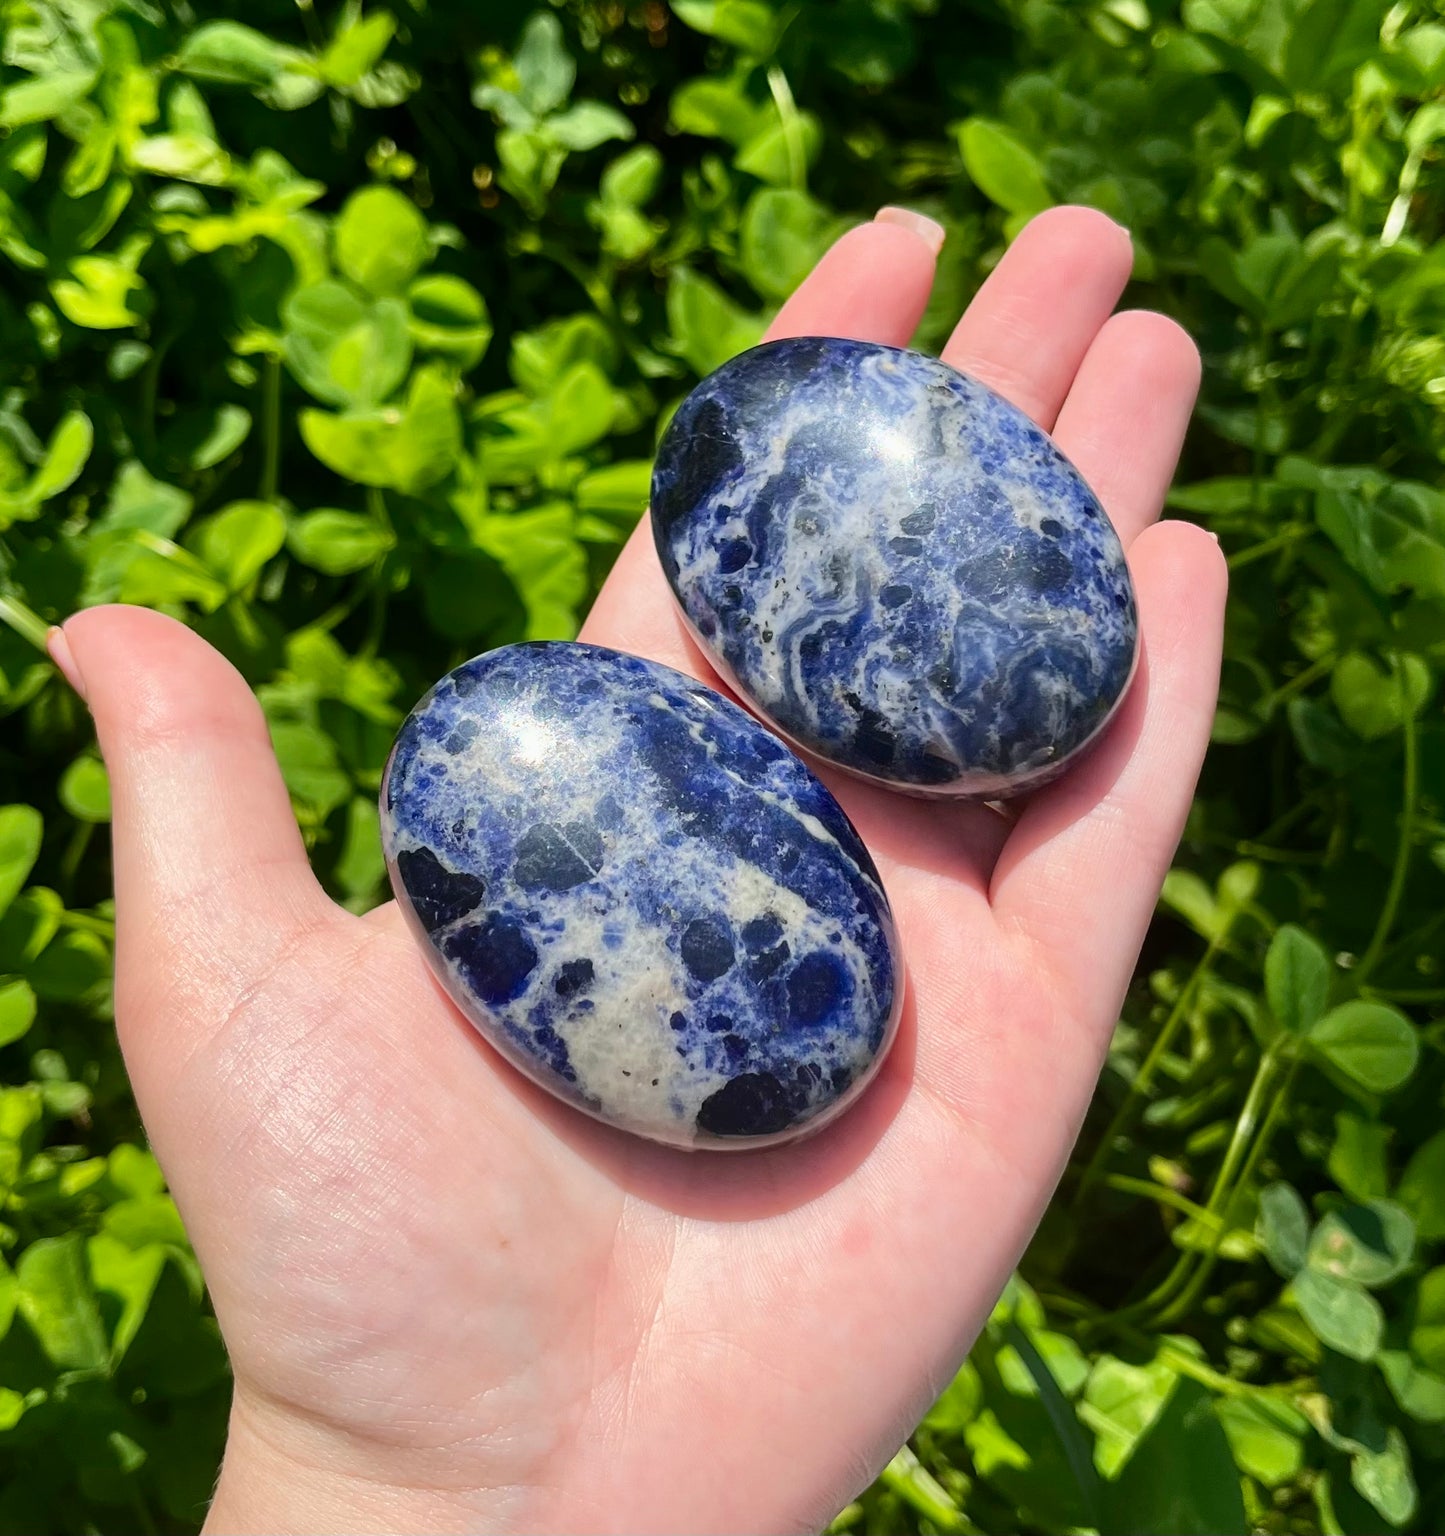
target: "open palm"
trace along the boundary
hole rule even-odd
[[[1216,544],[1193,526],[1156,522],[1195,394],[1199,361],[1188,338],[1160,316],[1111,313],[1131,269],[1127,235],[1097,213],[1061,208],[1023,232],[961,322],[944,356],[1007,395],[1049,429],[1098,492],[1128,549],[1141,609],[1145,659],[1130,696],[1099,749],[1010,820],[985,807],[913,801],[844,780],[832,785],[876,857],[897,914],[910,984],[900,1040],[877,1082],[851,1113],[809,1142],[742,1156],[689,1155],[636,1142],[556,1105],[498,1060],[442,996],[392,905],[358,919],[328,902],[311,875],[258,707],[229,664],[183,627],[141,609],[94,609],[70,620],[64,635],[96,720],[115,793],[119,1025],[138,1100],[205,1270],[237,1374],[232,1433],[212,1530],[816,1530],[875,1473],[956,1368],[1036,1223],[1072,1144],[1189,801],[1210,726],[1226,579]],[[830,333],[904,345],[927,302],[935,254],[925,232],[885,220],[844,236],[778,318],[772,335]],[[644,530],[621,558],[582,636],[713,679],[682,633]]]

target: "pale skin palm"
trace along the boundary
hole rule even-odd
[[[182,627],[141,610],[93,609],[65,626],[114,783],[120,1033],[141,1109],[201,1257],[237,1374],[237,1408],[211,1529],[816,1530],[878,1470],[957,1366],[1037,1221],[1069,1152],[1186,809],[1212,718],[1226,578],[1215,543],[1186,524],[1154,527],[1198,383],[1198,355],[1172,323],[1141,313],[1108,318],[1129,273],[1128,239],[1099,214],[1055,209],[1022,235],[964,318],[945,355],[1030,410],[1093,482],[1129,548],[1144,622],[1145,662],[1129,701],[1098,751],[1010,823],[985,808],[912,801],[840,779],[832,785],[876,855],[899,919],[911,990],[901,1038],[881,1077],[852,1113],[815,1140],[763,1154],[690,1156],[634,1142],[557,1106],[501,1064],[438,991],[392,905],[359,919],[330,904],[312,879],[255,702],[228,664]],[[926,300],[934,252],[917,230],[884,221],[845,237],[779,317],[774,334],[822,332],[905,344]],[[582,636],[711,677],[680,631],[644,531],[621,559]]]

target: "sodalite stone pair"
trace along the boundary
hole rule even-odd
[[[533,643],[489,653],[443,678],[402,726],[381,793],[384,844],[396,894],[444,988],[500,1053],[549,1091],[614,1126],[679,1146],[755,1146],[802,1135],[842,1112],[878,1070],[896,1032],[903,987],[893,919],[874,864],[837,802],[804,763],[740,708],[694,680],[649,662],[589,646]],[[725,678],[786,738],[852,773],[908,792],[996,797],[1040,786],[1096,738],[1124,694],[1138,650],[1134,600],[1120,545],[1092,493],[1043,432],[991,391],[929,357],[864,343],[813,338],[764,345],[727,363],[682,403],[661,445],[653,485],[653,525],[662,564],[689,625]]]

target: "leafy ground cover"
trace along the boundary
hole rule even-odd
[[[657,423],[696,378],[748,343],[831,237],[887,200],[925,208],[950,230],[936,299],[918,340],[933,346],[1021,221],[1056,200],[1088,201],[1130,225],[1139,253],[1132,299],[1180,318],[1205,350],[1205,395],[1173,507],[1217,532],[1234,568],[1225,675],[1212,755],[1077,1158],[1035,1244],[963,1371],[874,1488],[838,1516],[836,1531],[1429,1532],[1445,1529],[1445,732],[1437,680],[1445,661],[1445,244],[1441,240],[1445,10],[1424,0],[791,0],[570,0],[567,5],[355,0],[0,0],[0,1278],[0,1531],[193,1530],[204,1509],[225,1425],[226,1362],[181,1225],[141,1134],[110,1029],[109,791],[83,715],[38,649],[48,621],[114,598],[176,612],[225,650],[259,691],[318,870],[358,910],[382,898],[374,793],[391,733],[411,699],[465,655],[517,638],[569,635],[643,504]]]

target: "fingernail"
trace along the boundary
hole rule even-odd
[[[47,649],[53,662],[82,701],[88,702],[84,679],[76,662],[63,629],[58,626],[52,626],[46,636]]]
[[[886,206],[876,214],[874,222],[894,225],[910,230],[925,241],[934,255],[938,254],[945,242],[945,228],[935,220],[917,211],[899,206]]]

